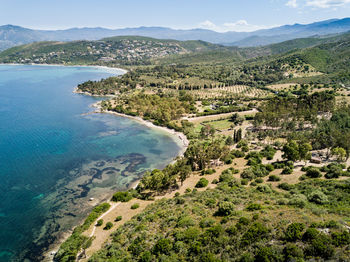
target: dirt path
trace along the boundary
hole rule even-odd
[[[202,116],[190,118],[182,118],[187,120],[190,122],[197,123],[205,121],[209,121],[218,119],[222,118],[226,118],[230,116],[236,112],[231,112],[229,113],[218,114],[214,115]],[[240,115],[245,115],[254,114],[258,112],[258,110],[254,108],[254,109],[247,111],[237,112]]]
[[[80,259],[79,261],[87,261],[90,256],[94,253],[101,249],[104,244],[110,239],[110,235],[119,227],[125,223],[130,220],[136,215],[140,213],[150,204],[154,203],[156,201],[148,201],[137,199],[132,199],[131,201],[124,203],[117,203],[111,202],[112,207],[105,214],[101,215],[98,219],[104,219],[104,223],[101,227],[96,227],[95,224],[90,227],[90,229],[85,232],[84,231],[84,235],[92,237],[96,237],[89,248],[85,250],[86,257]],[[233,166],[237,169],[242,170],[246,164],[246,160],[242,159],[235,159],[233,164],[214,167],[216,171],[214,174],[210,175],[200,176],[200,173],[195,173],[184,181],[183,185],[177,190],[173,191],[162,196],[158,196],[154,199],[157,200],[164,198],[173,198],[176,193],[184,194],[187,188],[193,189],[200,178],[205,177],[209,181],[209,185],[205,188],[198,188],[197,191],[203,191],[209,188],[215,188],[217,184],[212,184],[213,179],[218,179],[223,170]],[[106,222],[113,222],[113,228],[109,230],[102,230]],[[137,202],[140,206],[136,209],[131,209],[131,206]],[[114,221],[117,216],[122,216],[122,220],[114,223]],[[235,176],[239,177],[239,173]]]
[[[118,228],[130,220],[136,215],[142,212],[148,205],[153,203],[157,200],[165,198],[168,199],[173,198],[176,193],[184,194],[188,188],[190,189],[194,189],[197,182],[203,177],[209,181],[209,185],[204,188],[198,188],[197,191],[202,191],[215,188],[216,184],[211,183],[214,179],[218,179],[223,170],[232,167],[241,171],[233,176],[236,178],[240,178],[240,174],[246,166],[247,160],[241,158],[233,159],[233,164],[213,167],[216,171],[214,174],[202,176],[197,172],[193,173],[189,178],[184,181],[183,185],[180,186],[179,189],[165,194],[161,196],[157,196],[154,201],[148,201],[137,199],[132,199],[131,201],[124,203],[117,203],[111,202],[112,207],[104,214],[97,219],[103,219],[104,221],[103,225],[99,227],[93,225],[83,234],[87,236],[94,237],[92,244],[89,248],[85,250],[86,257],[77,260],[79,261],[85,261],[104,246],[111,238],[111,234]],[[270,173],[281,176],[281,181],[277,182],[268,182],[268,176],[263,178],[266,184],[271,184],[272,188],[278,191],[282,191],[277,186],[279,183],[286,182],[290,184],[295,184],[299,182],[299,178],[303,173],[299,167],[294,170],[293,174],[287,175],[280,175],[282,169],[276,169]],[[275,155],[273,160],[268,161],[266,160],[262,161],[266,164],[281,158],[282,153],[279,150]],[[113,227],[109,230],[103,230],[103,228],[107,222],[113,222]],[[131,205],[139,204],[139,208],[135,209],[131,209]],[[122,220],[115,222],[116,216],[122,216]]]

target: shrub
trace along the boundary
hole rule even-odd
[[[177,197],[175,200],[176,204],[181,205],[179,204],[184,204],[185,203],[185,199],[181,197]]]
[[[268,235],[269,230],[262,224],[258,222],[255,222],[243,235],[241,240],[241,244],[242,246],[246,246],[259,241],[267,237]]]
[[[273,165],[275,169],[283,169],[285,167],[285,163],[283,162],[275,162],[271,165]]]
[[[179,197],[180,195],[179,191],[178,193],[177,191],[174,196],[175,197]]]
[[[201,254],[200,259],[199,257],[199,261],[206,262],[220,262],[221,260],[216,258],[215,255],[209,252],[207,253],[205,253]]]
[[[249,211],[261,210],[262,208],[262,206],[260,204],[256,203],[251,203],[245,208]]]
[[[244,217],[240,217],[240,218],[238,222],[239,224],[244,225],[249,225],[250,222],[248,218]]]
[[[243,147],[248,146],[248,142],[247,141],[242,139],[243,140],[241,140],[237,143],[236,147],[239,148]]]
[[[114,221],[117,222],[122,220],[122,216],[117,216]]]
[[[131,209],[135,209],[139,208],[140,204],[139,206],[139,203],[136,203],[132,205],[131,208]]]
[[[250,183],[250,186],[255,187],[253,186],[257,186],[257,183],[254,181]]]
[[[293,187],[294,186],[289,184],[285,182],[280,184],[279,183],[278,188],[288,191],[292,189]]]
[[[152,260],[152,255],[150,251],[145,251],[140,254],[139,262],[151,262]]]
[[[294,259],[298,258],[302,258],[304,257],[303,250],[294,244],[292,243],[286,243],[288,244],[284,247],[283,252],[285,259],[285,261],[299,261]]]
[[[304,208],[306,205],[306,200],[307,200],[305,196],[301,194],[295,194],[297,195],[293,195],[293,197],[289,200],[288,204],[294,206],[301,208]]]
[[[276,151],[272,146],[268,145],[260,152],[260,153],[269,160],[272,160],[276,152]]]
[[[195,186],[197,188],[202,188],[208,186],[209,182],[208,180],[204,178],[200,178],[200,179]]]
[[[234,204],[231,202],[227,201],[223,201],[218,204],[218,210],[217,215],[226,216],[227,216],[233,213],[233,212],[235,208]]]
[[[104,230],[108,230],[112,228],[113,227],[113,223],[109,222],[108,221],[103,229]]]
[[[213,174],[217,171],[214,169],[208,169],[204,171],[204,174],[209,175]]]
[[[316,238],[317,238],[320,233],[317,229],[313,228],[308,228],[304,234],[303,235],[302,240],[305,241],[310,241]]]
[[[273,165],[271,164],[266,164],[265,167],[269,172],[271,172],[275,169]]]
[[[117,192],[113,195],[112,200],[112,201],[117,202],[127,202],[131,200],[133,198],[131,194],[127,191],[124,192],[122,191],[118,192]]]
[[[321,171],[320,173],[319,169],[313,168],[311,168],[306,171],[306,176],[310,178],[318,178],[322,176]]]
[[[224,173],[224,172],[220,175],[219,180],[219,182],[229,182],[233,180],[234,178],[232,174],[230,173]]]
[[[264,246],[263,246],[259,248],[255,256],[255,261],[279,261],[276,253],[274,249],[270,247]]]
[[[272,189],[267,185],[259,185],[257,188],[258,191],[265,193],[271,193],[272,191]]]
[[[251,180],[255,178],[255,176],[251,168],[248,168],[246,169],[242,172],[240,176],[241,176],[241,178],[249,180]]]
[[[231,159],[225,159],[224,163],[225,161],[225,164],[230,165],[228,164],[232,164],[233,160]]]
[[[212,182],[212,184],[218,184],[220,182],[216,179],[215,178]]]
[[[281,178],[279,176],[275,175],[270,175],[268,179],[268,181],[276,182],[281,180]]]
[[[237,158],[241,158],[245,157],[245,156],[244,152],[243,152],[239,150],[232,150],[231,153],[233,155]]]
[[[190,188],[186,188],[185,192],[188,193],[190,193],[192,190]]]
[[[260,164],[258,165],[256,165],[252,167],[252,170],[256,178],[257,177],[263,177],[267,176],[270,172],[271,171],[268,171],[264,165]]]
[[[331,244],[330,245],[331,241],[325,234],[320,234],[317,238],[313,239],[309,245],[310,246],[307,246],[305,251],[307,255],[315,257],[321,257],[327,259],[332,257],[335,251],[333,246]]]
[[[96,224],[96,226],[102,226],[103,222],[103,219],[99,219]]]
[[[254,262],[255,260],[252,254],[250,253],[246,253],[244,254],[240,257],[239,262]]]
[[[329,172],[325,174],[325,178],[328,179],[335,179],[340,178],[338,177],[342,174],[341,173],[335,172]]]
[[[282,170],[281,174],[292,174],[293,172],[293,168],[292,168],[288,166],[286,167]]]
[[[286,231],[285,234],[285,239],[288,241],[296,241],[301,239],[302,237],[302,233],[305,227],[306,226],[302,223],[293,223],[288,226]]]
[[[172,243],[170,239],[163,238],[163,239],[158,240],[156,244],[154,246],[152,252],[157,255],[162,254],[169,255],[173,247]]]
[[[340,233],[338,232],[334,232],[331,234],[332,238],[332,243],[337,247],[342,247],[350,244],[350,233],[346,231],[344,231]]]
[[[192,226],[193,227],[189,227],[183,231],[183,239],[185,242],[189,242],[193,241],[197,239],[200,233],[201,232],[199,228]]]
[[[313,202],[320,205],[326,204],[328,201],[328,197],[321,191],[317,190],[309,194],[308,199],[311,202]]]
[[[177,221],[177,226],[180,227],[187,227],[194,226],[196,224],[190,216],[185,215],[185,216],[180,217],[178,223]]]
[[[261,183],[265,182],[264,181],[262,178],[259,178],[255,179],[255,182],[260,184]]]
[[[249,180],[247,179],[241,179],[241,185],[248,185]]]
[[[211,226],[214,225],[215,221],[214,219],[208,218],[203,218],[200,222],[199,224],[201,228],[206,228]]]

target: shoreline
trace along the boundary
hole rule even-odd
[[[189,144],[189,140],[187,139],[186,135],[181,132],[178,132],[169,128],[155,125],[151,121],[145,120],[140,117],[132,116],[112,111],[102,110],[100,105],[101,101],[100,101],[89,106],[96,108],[96,110],[90,113],[95,113],[102,114],[104,113],[116,115],[116,116],[128,118],[138,122],[147,127],[153,129],[157,129],[166,133],[167,133],[180,148],[178,154],[170,164],[177,162],[176,158],[183,156],[187,149]],[[71,235],[75,227],[83,222],[84,220],[78,224],[68,231],[62,233],[62,237],[56,240],[43,254],[44,261],[54,261],[53,259],[55,255],[58,251],[60,247]],[[87,92],[81,92],[77,91],[77,87],[75,87],[72,93],[85,95],[95,97],[116,97],[113,95],[101,96],[97,95],[93,95]],[[124,72],[121,75],[129,71],[118,68],[112,68],[104,66],[79,66],[76,67],[93,67],[101,69],[113,69]],[[131,184],[129,189],[135,189],[139,183],[140,179],[138,179]],[[40,66],[67,66],[65,65],[59,65],[33,64]],[[25,64],[12,64],[15,65],[27,65]],[[103,200],[96,204],[102,204]],[[10,64],[3,64],[6,65],[12,65]]]
[[[136,121],[147,127],[160,130],[165,132],[172,136],[172,137],[176,136],[176,141],[175,141],[181,148],[180,152],[182,152],[177,156],[183,156],[183,155],[187,149],[188,145],[189,145],[189,141],[186,136],[181,132],[176,131],[172,129],[162,126],[158,126],[156,125],[150,121],[137,116],[133,116],[121,113],[115,112],[116,111],[103,110],[100,106],[100,102],[98,102],[94,104],[93,103],[92,107],[95,107],[97,110],[91,113],[106,113],[111,114],[122,117],[128,118]]]
[[[108,70],[110,71],[106,71],[107,73],[118,72],[122,72],[121,75],[127,73],[128,71],[128,70],[121,68],[104,66],[96,65],[73,65],[55,64],[44,64],[46,63],[38,64],[32,63],[28,64],[22,63],[0,63],[0,65],[22,66],[28,65],[33,66],[43,66],[62,67],[83,67],[101,69]]]

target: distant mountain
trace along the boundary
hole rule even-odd
[[[209,42],[230,45],[235,45],[244,47],[265,45],[303,37],[318,36],[341,33],[350,30],[350,18],[334,19],[308,24],[302,24],[286,25],[269,29],[260,30],[252,32],[231,32],[221,33],[204,29],[178,30],[162,27],[144,27],[119,29],[93,28],[73,28],[65,30],[34,30],[12,25],[8,25],[0,26],[0,51],[13,46],[40,41],[63,41],[86,40],[96,40],[107,37],[129,35],[134,35],[164,39],[172,39],[184,41],[187,40],[201,40]]]

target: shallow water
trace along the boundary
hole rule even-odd
[[[180,150],[179,142],[162,130],[152,129],[130,119],[107,114],[83,114],[93,110],[88,106],[100,99],[72,93],[75,86],[80,82],[108,77],[112,74],[99,68],[79,67],[21,66],[0,65],[0,261],[21,260],[25,257],[33,260],[64,231],[83,219],[92,206],[116,190],[126,188],[134,181],[141,176],[143,171],[152,168],[160,168],[173,160]],[[95,197],[96,201],[88,202],[89,197]]]

